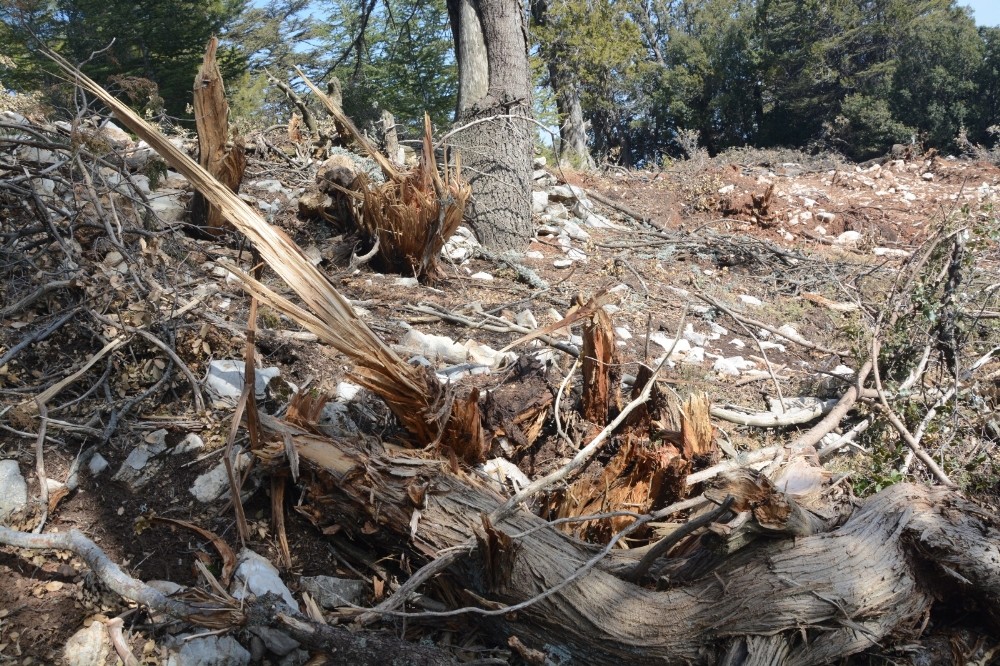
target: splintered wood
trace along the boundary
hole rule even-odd
[[[232,147],[227,147],[228,133],[228,105],[221,73],[216,60],[217,38],[212,37],[207,46],[202,65],[194,81],[194,104],[196,125],[199,141],[199,164],[233,192],[238,192],[247,163],[243,139],[234,132]],[[221,233],[227,224],[219,207],[211,204],[199,190],[195,192],[191,205],[191,222],[213,234]]]
[[[710,402],[705,394],[694,394],[681,404],[654,386],[653,395],[638,418],[630,422],[619,436],[621,444],[599,472],[585,473],[566,489],[552,494],[547,505],[548,517],[566,518],[621,511],[644,513],[656,510],[686,497],[690,489],[686,483],[687,476],[694,468],[711,465],[718,457],[710,415]],[[634,520],[630,515],[563,524],[563,530],[589,541],[604,543]],[[601,395],[599,390],[587,387],[588,380],[597,385],[601,384],[600,373],[588,374],[585,369],[583,395]],[[601,325],[596,324],[591,335],[585,335],[585,349],[588,337],[600,340]],[[648,381],[649,373],[641,373],[633,392],[641,391],[640,381]],[[648,531],[634,534],[638,538],[648,537]],[[606,417],[608,402],[603,403]]]

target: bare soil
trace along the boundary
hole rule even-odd
[[[767,351],[766,357],[787,395],[815,395],[821,374],[841,364],[857,368],[857,331],[866,321],[858,312],[832,310],[805,295],[877,307],[876,298],[889,287],[903,256],[875,256],[875,247],[912,252],[966,206],[980,212],[1000,196],[1000,168],[934,157],[928,164],[902,165],[889,180],[844,164],[829,169],[797,164],[728,164],[721,160],[664,172],[585,174],[553,170],[563,181],[595,191],[647,217],[643,224],[599,203],[595,207],[620,228],[587,230],[590,240],[574,243],[588,258],[564,270],[552,265],[565,254],[554,238],[540,235],[528,247],[543,257],[521,261],[551,286],[542,292],[522,283],[512,269],[480,259],[449,266],[445,278],[432,285],[399,287],[396,276],[349,269],[326,259],[322,265],[338,289],[367,312],[364,320],[389,342],[398,342],[406,332],[403,322],[423,332],[476,341],[500,350],[521,334],[468,328],[415,312],[411,306],[429,305],[477,319],[484,311],[513,321],[519,311],[530,309],[541,326],[553,323],[577,300],[585,301],[603,288],[616,293],[613,323],[631,335],[619,337],[618,357],[627,376],[665,351],[647,338],[656,332],[672,340],[683,315],[696,331],[707,332],[711,317],[729,332],[705,346],[713,355],[751,357],[759,370],[766,365],[746,330],[696,297],[698,291],[775,328],[791,323],[806,340],[848,352],[842,355],[821,354],[790,343]],[[197,585],[196,559],[216,569],[219,555],[196,533],[148,520],[160,516],[192,522],[240,548],[229,502],[199,503],[188,491],[195,478],[217,464],[230,425],[231,409],[216,407],[195,414],[189,384],[176,370],[169,386],[126,416],[99,452],[111,465],[98,476],[81,469],[79,485],[48,516],[46,531],[81,530],[136,578]],[[129,645],[144,663],[158,663],[165,655],[160,639],[171,630],[88,584],[85,567],[69,555],[1,548],[0,557],[0,664],[60,664],[67,639],[93,617],[125,614]],[[211,273],[212,261],[238,255],[238,240],[197,240],[174,231],[154,237],[162,256],[149,259],[149,275],[174,288],[180,305],[202,285],[217,289],[197,307],[161,329],[196,377],[203,379],[210,359],[242,358],[248,300],[238,287]],[[78,453],[97,442],[115,407],[152,385],[162,353],[138,342],[101,364],[55,401],[59,406],[100,384],[97,394],[51,416],[82,425],[98,415],[86,430],[53,427],[44,451],[47,477],[64,482]],[[390,591],[416,563],[366,561],[365,545],[321,532],[295,508],[300,498],[291,486],[285,516],[293,563],[281,573],[295,592],[299,575],[360,576],[371,583],[369,603]],[[82,316],[80,322],[21,352],[0,375],[0,408],[14,406],[70,372],[100,347],[101,324]],[[280,367],[283,380],[309,390],[333,393],[351,370],[337,354],[317,343],[288,338],[289,321],[263,308],[257,346],[259,365]],[[548,369],[525,361],[503,371],[461,379],[489,394],[486,425],[507,423],[535,399],[556,394],[572,360],[558,353]],[[770,375],[719,376],[709,360],[695,364],[679,363],[665,373],[666,382],[680,392],[705,391],[717,402],[765,410],[764,395],[775,395]],[[163,427],[169,446],[196,432],[207,446],[195,454],[156,456],[153,479],[138,491],[112,478],[136,445]],[[244,499],[252,534],[246,545],[280,566],[281,557],[271,520],[270,480],[251,474]],[[463,620],[431,627],[413,623],[399,630],[454,647],[463,659],[487,653],[518,659]],[[531,478],[559,466],[569,452],[548,421],[536,446],[520,447],[518,431],[505,432],[514,445],[513,461]],[[326,222],[299,219],[289,204],[273,220],[305,247],[316,246],[323,257],[332,257],[343,232]],[[35,424],[3,420],[0,457],[19,461],[32,497],[40,495],[33,469]],[[128,287],[96,274],[85,283],[102,310],[155,320],[164,310],[114,293]],[[59,311],[58,293],[4,323],[0,351],[10,349],[30,327]],[[274,177],[295,183],[309,180],[273,158],[251,160],[244,191],[252,198],[274,198],[254,189],[253,182]],[[358,421],[368,432],[389,438],[401,436],[382,406],[367,398]],[[784,434],[719,424],[737,448],[756,448]],[[7,306],[31,288],[32,276],[10,275],[3,301]],[[285,406],[288,392],[275,391],[260,405],[268,412]],[[806,210],[832,213],[831,222],[789,221]],[[93,262],[100,262],[109,248],[78,238]],[[755,210],[752,200],[774,185],[767,212]],[[844,231],[860,231],[860,241],[847,246],[834,243]],[[570,422],[569,432],[580,439],[593,430],[590,424]],[[4,232],[20,223],[0,211]],[[984,257],[986,270],[996,270],[995,249]],[[750,308],[739,296],[756,297],[764,305]],[[985,455],[996,458],[995,442],[986,441]],[[980,493],[999,492],[980,478]],[[490,273],[491,281],[470,278],[479,271]],[[906,201],[900,182],[918,197]]]

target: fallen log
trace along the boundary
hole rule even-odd
[[[429,559],[463,545],[449,570],[465,591],[469,607],[460,611],[484,616],[499,640],[513,635],[526,645],[577,664],[635,663],[824,664],[882,643],[889,636],[915,637],[936,596],[961,595],[965,603],[978,602],[995,625],[1000,621],[1000,532],[996,520],[953,491],[907,484],[893,486],[870,498],[836,529],[799,538],[758,539],[731,557],[724,557],[700,578],[658,592],[623,580],[621,557],[601,557],[608,551],[565,535],[526,510],[490,518],[506,499],[477,477],[415,452],[370,442],[364,450],[347,441],[334,442],[302,431],[291,432],[301,460],[312,472],[314,516],[337,516],[337,523],[361,540],[363,525],[380,546],[403,543]],[[960,579],[963,585],[937,585],[945,580]],[[780,515],[769,511],[768,522],[780,521]],[[730,493],[738,493],[742,482],[731,484]]]

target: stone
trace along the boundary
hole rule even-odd
[[[569,267],[573,265],[573,259],[558,259],[553,261],[553,266],[556,268],[565,268]]]
[[[725,358],[719,358],[713,366],[713,371],[721,375],[728,376],[739,376],[744,371],[755,367],[755,363],[740,356]]]
[[[165,666],[246,666],[250,663],[251,653],[244,648],[231,636],[178,636],[176,652],[172,648]]]
[[[205,380],[205,386],[215,397],[234,399],[240,396],[243,389],[245,364],[244,360],[221,359],[210,362],[207,376]],[[266,389],[271,381],[280,375],[280,369],[276,367],[255,369],[255,396],[259,399],[266,398]]]
[[[106,660],[110,653],[111,647],[104,623],[94,620],[89,626],[79,630],[70,637],[65,645],[64,652],[64,665],[69,666],[104,666]]]
[[[351,417],[347,406],[344,402],[336,401],[332,401],[325,404],[319,416],[317,425],[325,430],[333,431],[333,434],[342,436],[346,434],[356,434],[360,430]]]
[[[13,460],[1,460],[0,465],[0,521],[3,521],[13,513],[23,510],[27,504],[27,485],[19,469],[17,461]]]
[[[337,401],[346,402],[350,402],[356,399],[362,388],[361,386],[350,382],[342,381],[337,384],[335,397]]]
[[[187,213],[186,204],[181,201],[181,197],[184,193],[180,190],[161,187],[153,196],[149,197],[149,205],[151,210],[162,221],[167,224],[180,222],[185,219]]]
[[[299,606],[291,592],[281,579],[277,569],[265,558],[248,548],[244,548],[237,557],[237,564],[230,590],[235,599],[245,599],[249,593],[258,598],[268,593],[274,594],[281,598],[286,605],[298,611]]]
[[[292,652],[300,647],[300,643],[281,631],[270,627],[262,626],[255,626],[251,630],[255,635],[259,637],[270,652],[278,656],[284,656]]]
[[[590,234],[584,230],[576,223],[570,220],[566,220],[563,224],[563,230],[571,239],[579,241],[586,241],[590,239]]]
[[[738,297],[740,301],[749,306],[754,307],[759,307],[763,306],[763,302],[759,299],[753,296],[744,294]]]
[[[191,452],[201,450],[205,448],[205,444],[201,437],[194,433],[190,433],[173,448],[171,452],[173,455],[177,455]]]
[[[213,502],[229,490],[229,485],[226,467],[224,462],[219,462],[216,466],[196,478],[189,491],[195,498],[204,503]],[[246,453],[242,453],[240,447],[236,447],[237,452],[233,469],[238,472],[242,472],[249,464],[249,458]]]
[[[836,218],[836,214],[824,211],[815,214],[816,220],[822,224],[831,224]]]
[[[330,576],[300,577],[300,588],[311,595],[321,607],[329,609],[350,605],[360,606],[366,594],[368,585],[366,581],[340,578]]]
[[[88,464],[88,468],[92,476],[97,476],[108,468],[110,464],[100,453],[94,453]]]
[[[541,191],[534,191],[532,194],[532,213],[536,214],[540,214],[544,212],[549,203],[549,196],[547,192]]]
[[[921,175],[922,180],[930,182],[934,180],[934,174],[931,172],[926,172]]]
[[[834,240],[834,244],[839,246],[850,247],[857,246],[861,238],[861,233],[853,230],[849,230],[842,233]]]

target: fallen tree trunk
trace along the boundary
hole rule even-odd
[[[593,560],[600,550],[549,527],[540,517],[521,511],[493,523],[487,518],[505,499],[476,477],[451,471],[446,461],[423,459],[413,452],[373,446],[365,452],[346,442],[333,442],[300,431],[293,436],[301,459],[314,470],[315,515],[338,516],[338,524],[362,538],[361,525],[377,525],[385,544],[409,539],[411,547],[431,559],[448,548],[479,542],[449,570],[467,591],[472,612],[490,617],[500,639],[513,634],[526,644],[577,664],[636,663],[823,664],[876,645],[889,635],[916,636],[935,596],[949,591],[936,585],[949,574],[967,582],[958,590],[949,583],[950,591],[979,601],[994,623],[1000,620],[1000,532],[995,521],[953,491],[907,484],[895,485],[870,498],[836,530],[792,540],[759,540],[717,565],[710,573],[680,587],[658,591],[632,584],[612,573],[619,558],[604,560],[570,585],[558,586]],[[510,607],[536,598],[528,607]]]

